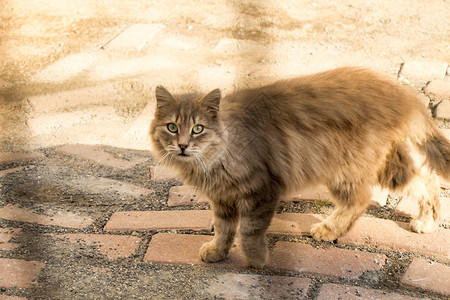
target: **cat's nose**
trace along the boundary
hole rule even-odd
[[[178,145],[180,146],[179,147],[181,151],[181,154],[184,155],[185,153],[185,151],[188,146],[188,144],[186,143],[182,143]]]

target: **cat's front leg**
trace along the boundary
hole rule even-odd
[[[235,207],[231,205],[213,203],[211,204],[214,214],[213,222],[215,235],[213,240],[202,245],[200,249],[200,256],[203,261],[208,262],[217,262],[226,258],[233,244],[238,220],[238,215]]]
[[[273,216],[276,206],[276,199],[272,202],[261,203],[256,207],[248,212],[241,213],[240,226],[240,245],[245,255],[248,266],[256,268],[262,268],[269,263],[269,250],[268,248],[265,234]]]

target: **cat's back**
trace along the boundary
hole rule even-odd
[[[333,123],[360,124],[372,121],[391,126],[396,126],[401,119],[405,119],[413,115],[416,110],[424,111],[425,107],[410,89],[399,85],[394,79],[363,68],[351,67],[345,67],[314,74],[278,81],[272,84],[253,89],[247,89],[234,92],[224,99],[223,111],[235,117],[252,118],[256,116],[269,116],[273,122],[281,121],[286,122],[290,120],[296,123],[304,121],[314,126]]]

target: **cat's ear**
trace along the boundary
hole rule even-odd
[[[169,107],[173,104],[177,102],[177,100],[162,86],[157,86],[155,92],[155,94],[157,102],[157,109],[160,109],[165,107]]]
[[[210,112],[216,115],[219,110],[220,103],[221,97],[221,92],[219,89],[215,89],[202,98],[199,101],[200,106],[201,106],[207,109]]]

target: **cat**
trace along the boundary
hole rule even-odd
[[[418,199],[421,213],[409,223],[413,232],[424,233],[433,231],[439,224],[439,188],[437,175],[450,178],[450,144],[434,124],[426,107],[413,90],[370,70],[353,67],[347,67],[280,81],[259,88],[238,90],[222,98],[218,88],[203,96],[192,94],[173,96],[162,85],[156,88],[156,112],[150,127],[150,135],[156,157],[162,162],[176,169],[185,183],[199,188],[209,199],[213,214],[214,238],[199,249],[202,261],[216,262],[226,258],[234,240],[239,223],[240,244],[248,265],[257,268],[263,268],[269,261],[269,252],[265,235],[280,199],[310,185],[326,184],[335,204],[334,212],[322,222],[311,226],[311,237],[318,241],[333,241],[347,233],[359,216],[363,214],[371,198],[371,188],[376,185],[396,191],[407,189],[408,195]],[[420,153],[423,163],[415,161],[411,156],[412,152]]]

